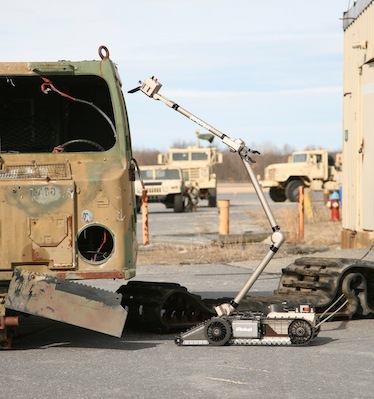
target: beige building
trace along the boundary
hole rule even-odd
[[[342,205],[342,248],[369,247],[374,240],[374,102],[374,0],[358,0],[344,15],[343,23],[344,33],[344,70],[343,93],[343,151],[344,167]]]

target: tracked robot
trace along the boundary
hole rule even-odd
[[[235,298],[228,303],[224,303],[213,308],[217,315],[179,335],[175,339],[175,343],[180,346],[191,345],[280,345],[306,345],[317,336],[321,322],[317,317],[313,308],[308,304],[291,307],[286,304],[278,304],[270,305],[267,312],[237,312],[237,307],[284,242],[285,238],[275,219],[251,165],[254,161],[252,157],[260,152],[248,148],[242,139],[233,139],[205,122],[174,102],[158,93],[162,86],[153,76],[142,81],[139,86],[129,92],[141,91],[149,97],[162,102],[216,136],[228,147],[231,152],[238,154],[247,171],[256,193],[271,227],[272,232],[270,237],[272,243],[269,250]]]

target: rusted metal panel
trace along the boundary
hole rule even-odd
[[[56,278],[63,279],[75,280],[84,279],[121,279],[125,278],[125,273],[122,271],[80,271],[82,272],[74,271],[58,271],[55,275]]]
[[[121,305],[122,294],[111,292],[60,279],[44,274],[16,268],[10,284],[5,304],[5,308],[38,316],[44,317],[118,337],[121,336],[128,312]]]
[[[6,327],[10,326],[14,327],[18,327],[18,316],[1,316],[0,319],[0,329],[4,329]]]
[[[47,264],[51,267],[66,268],[74,268],[73,234],[75,229],[73,225],[73,220],[75,197],[75,188],[73,183],[69,180],[47,182],[42,179],[36,180],[20,180],[15,174],[14,179],[0,180],[0,188],[6,206],[0,207],[1,228],[0,241],[0,247],[2,255],[1,270],[11,270],[14,264],[38,263],[42,262]]]
[[[40,265],[34,264],[24,264],[20,265],[15,265],[15,267],[22,267],[23,270],[27,270],[30,272],[35,272],[40,273],[47,274],[58,279],[75,280],[107,279],[125,279],[125,272],[123,271],[114,270],[110,271],[90,270],[81,271],[75,270],[51,270],[47,265],[39,264]],[[11,280],[14,271],[8,271],[4,272],[0,271],[0,280]]]
[[[32,218],[28,218],[29,226],[29,236],[32,241],[32,260],[36,262],[46,261],[48,262],[52,260],[51,268],[73,268],[73,251],[72,244],[73,240],[72,225],[72,215],[51,215],[51,216]]]
[[[12,338],[17,329],[18,325],[18,316],[6,316],[0,315],[0,349],[10,348],[11,344]]]

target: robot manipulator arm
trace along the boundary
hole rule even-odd
[[[153,77],[146,79],[140,86],[130,91],[132,93],[140,90],[149,97],[161,101],[171,108],[177,111],[221,139],[224,144],[227,145],[231,152],[238,153],[247,171],[256,193],[271,226],[272,230],[271,240],[272,244],[268,252],[253,272],[251,276],[237,295],[231,302],[220,305],[215,308],[218,316],[228,316],[233,313],[254,283],[283,243],[285,238],[276,222],[271,210],[256,176],[250,164],[254,162],[250,154],[259,154],[259,152],[254,150],[249,149],[241,139],[233,139],[228,136],[217,129],[211,126],[177,104],[158,93],[162,85]]]

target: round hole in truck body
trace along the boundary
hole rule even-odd
[[[83,259],[93,264],[101,264],[107,261],[107,259],[114,253],[114,238],[112,233],[105,226],[98,224],[86,225],[78,234],[77,243],[78,252]]]

